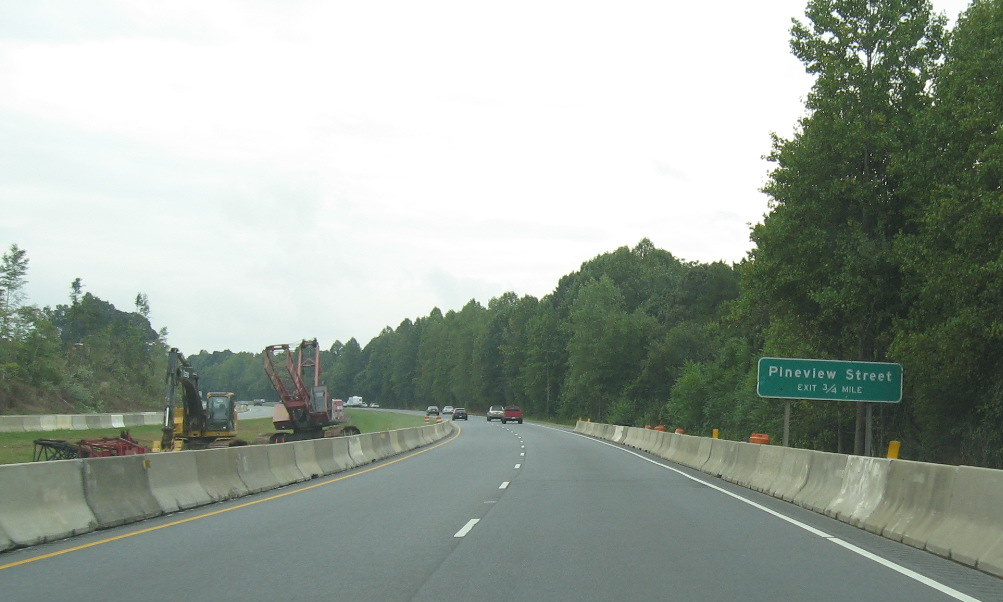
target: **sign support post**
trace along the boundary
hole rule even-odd
[[[790,423],[791,403],[791,399],[786,399],[785,402],[784,421],[783,442],[783,447],[789,447],[789,429]]]

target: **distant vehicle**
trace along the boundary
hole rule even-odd
[[[468,415],[466,409],[461,407],[457,407],[453,412],[452,416],[452,420],[468,420]]]
[[[344,406],[347,407],[365,407],[362,397],[358,396],[350,396]]]
[[[439,415],[439,408],[436,406],[428,406],[427,410],[426,411],[426,415]]]
[[[504,410],[503,406],[497,405],[491,405],[486,415],[487,421],[496,420],[502,420],[504,417]]]
[[[370,403],[369,406],[371,408],[379,408],[380,406],[378,403],[374,402],[372,403]]]
[[[443,408],[442,412],[444,415],[447,414],[452,414],[454,411],[454,407],[450,405],[448,405]]]
[[[503,416],[501,420],[503,424],[510,422],[517,422],[522,425],[523,421],[523,414],[521,409],[519,406],[511,405],[505,407]]]

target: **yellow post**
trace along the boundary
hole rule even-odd
[[[899,457],[901,442],[897,441],[890,441],[888,447],[887,458],[894,459],[898,459]]]
[[[719,429],[716,429],[716,428],[712,430],[712,438],[717,439],[719,438]]]

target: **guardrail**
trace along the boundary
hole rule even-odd
[[[699,437],[639,428],[578,421],[575,432],[623,444],[796,504],[878,534],[1002,577],[1003,565],[1003,470],[931,464],[896,459],[872,458]]]
[[[0,465],[0,551],[47,542],[271,489],[347,470],[417,448],[445,437],[454,429],[450,423],[350,436],[275,444],[111,457]]]

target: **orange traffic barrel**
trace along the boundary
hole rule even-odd
[[[654,430],[659,431],[665,432],[668,429],[663,425],[659,425],[654,427]]]
[[[685,430],[682,428],[676,428],[675,431],[676,434],[685,434]]]
[[[769,434],[754,433],[750,436],[749,441],[751,443],[770,444],[771,440]]]

